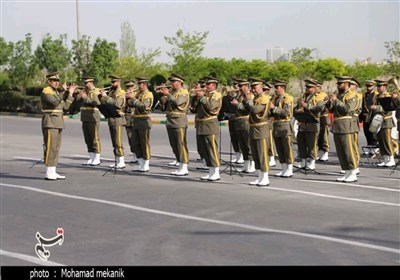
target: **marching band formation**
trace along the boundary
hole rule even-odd
[[[171,74],[167,83],[155,86],[162,110],[166,112],[166,126],[169,142],[176,159],[168,165],[178,167],[171,174],[177,176],[188,176],[189,154],[187,144],[188,111],[195,114],[195,122],[197,150],[202,162],[197,168],[210,171],[200,180],[215,181],[220,179],[221,158],[218,149],[219,121],[228,120],[229,132],[235,157],[231,162],[243,165],[242,173],[258,172],[257,179],[248,183],[261,187],[269,185],[269,168],[276,165],[274,156],[278,156],[281,169],[275,176],[284,178],[293,177],[293,167],[305,170],[315,170],[317,161],[329,161],[329,132],[333,133],[333,137],[343,176],[335,180],[341,182],[356,182],[359,171],[360,153],[358,140],[359,124],[363,121],[364,133],[369,147],[375,147],[384,160],[377,166],[392,167],[396,165],[394,157],[398,150],[398,133],[400,117],[400,106],[399,87],[396,76],[388,80],[365,80],[367,90],[364,94],[358,91],[360,84],[355,78],[347,76],[337,76],[337,91],[329,94],[321,91],[322,83],[314,79],[304,79],[305,91],[295,102],[293,96],[286,92],[287,80],[274,79],[272,84],[256,78],[242,79],[232,79],[232,86],[222,86],[222,92],[217,91],[219,83],[216,77],[207,76],[200,80],[190,91],[184,88],[185,78],[177,74]],[[131,162],[139,164],[134,171],[145,172],[150,170],[151,151],[150,147],[151,115],[154,99],[153,93],[148,89],[149,81],[146,77],[137,77],[136,82],[131,80],[125,81],[125,91],[122,87],[122,78],[111,75],[111,87],[100,89],[95,87],[93,76],[83,78],[84,87],[64,84],[60,90],[60,76],[57,72],[46,75],[48,85],[41,94],[43,112],[42,125],[44,144],[44,163],[47,167],[45,179],[49,180],[66,179],[56,172],[61,141],[62,130],[64,126],[63,111],[68,109],[73,102],[79,102],[83,134],[90,159],[83,165],[100,166],[101,146],[99,136],[100,117],[102,113],[107,119],[116,162],[109,167],[122,169],[126,167],[122,137],[124,126],[127,133],[130,149],[134,156]],[[298,146],[297,163],[293,152],[294,138]],[[386,86],[393,83],[396,87],[396,91],[389,93]],[[332,125],[328,112],[333,114]]]

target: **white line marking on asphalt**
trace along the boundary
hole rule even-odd
[[[391,253],[400,254],[400,250],[393,248],[370,244],[359,242],[336,238],[326,236],[293,231],[279,230],[256,226],[232,222],[199,217],[164,211],[141,207],[128,204],[105,200],[61,193],[44,190],[26,186],[17,185],[0,183],[1,186],[18,189],[22,189],[45,194],[79,200],[95,202],[103,204],[115,206],[139,211],[156,214],[172,217],[203,222],[204,222],[247,229],[256,231],[274,233],[284,234],[303,237],[334,242],[344,244]]]
[[[331,184],[340,185],[345,187],[347,186],[351,186],[355,187],[372,189],[381,190],[391,191],[396,192],[400,192],[400,190],[398,189],[393,189],[382,187],[371,186],[365,185],[356,184],[346,183],[337,182],[325,181],[315,180],[297,179],[293,179],[295,180],[305,182],[309,182],[314,183],[312,182],[318,183]]]
[[[66,265],[50,261],[44,261],[40,259],[37,257],[35,257],[23,254],[11,252],[4,250],[0,249],[0,255],[3,255],[9,257],[18,259],[32,263],[45,266],[64,266]]]

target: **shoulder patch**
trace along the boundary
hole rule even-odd
[[[42,92],[45,94],[54,94],[54,93],[53,89],[49,86],[47,87],[45,87]]]

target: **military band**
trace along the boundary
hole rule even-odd
[[[358,132],[362,121],[368,145],[378,144],[383,160],[378,166],[387,167],[395,166],[394,156],[397,146],[394,142],[393,130],[397,116],[397,130],[400,122],[400,98],[398,92],[387,92],[388,80],[366,80],[367,92],[362,95],[358,90],[360,84],[355,78],[348,76],[337,76],[337,92],[328,94],[321,91],[322,83],[310,78],[305,80],[305,93],[297,100],[296,107],[292,96],[286,92],[287,81],[275,78],[272,85],[258,78],[232,79],[238,87],[224,87],[224,96],[217,90],[219,82],[217,78],[208,76],[200,80],[190,92],[184,88],[185,78],[178,74],[172,73],[166,83],[156,86],[155,90],[160,94],[160,102],[166,114],[166,134],[175,157],[174,165],[180,166],[170,174],[177,176],[188,176],[189,153],[187,144],[188,110],[195,115],[197,150],[204,163],[198,169],[208,169],[209,173],[200,180],[215,181],[220,180],[221,152],[218,147],[218,138],[220,134],[220,115],[228,116],[229,128],[232,144],[237,140],[238,146],[234,151],[237,156],[233,161],[237,163],[241,160],[238,153],[243,154],[244,164],[243,171],[247,173],[258,170],[258,178],[248,184],[261,187],[268,186],[270,165],[274,165],[275,146],[282,170],[274,176],[286,178],[292,177],[294,164],[292,141],[294,134],[291,121],[294,117],[298,123],[297,143],[301,163],[296,167],[315,169],[315,160],[327,161],[329,148],[328,131],[330,119],[326,113],[334,114],[331,128],[338,158],[345,176],[335,179],[340,182],[356,182],[360,157],[358,142]],[[137,156],[139,164],[137,171],[145,172],[150,170],[149,163],[151,156],[150,144],[151,114],[154,97],[149,88],[149,79],[142,77],[137,77],[138,92],[134,89],[135,83],[131,80],[125,81],[126,92],[121,88],[122,78],[114,75],[110,76],[112,86],[109,92],[95,88],[93,77],[83,77],[84,88],[75,85],[59,87],[61,80],[57,72],[46,75],[49,86],[42,89],[41,100],[43,109],[42,128],[44,143],[44,162],[47,167],[45,179],[49,180],[66,179],[56,171],[61,143],[61,134],[64,127],[63,112],[69,109],[74,99],[80,102],[82,129],[85,142],[89,155],[89,160],[83,164],[93,166],[100,165],[100,155],[101,151],[99,134],[100,118],[100,109],[106,106],[114,113],[106,116],[115,158],[115,164],[110,166],[117,168],[125,168],[122,127],[125,126],[131,151]],[[383,106],[389,98],[391,105]],[[273,87],[275,93],[269,94]],[[222,107],[224,101],[228,107]]]

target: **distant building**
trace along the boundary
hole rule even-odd
[[[286,55],[284,52],[283,48],[279,47],[276,47],[272,49],[267,49],[266,51],[267,57],[267,61],[271,63],[282,60],[287,60],[287,56]]]

